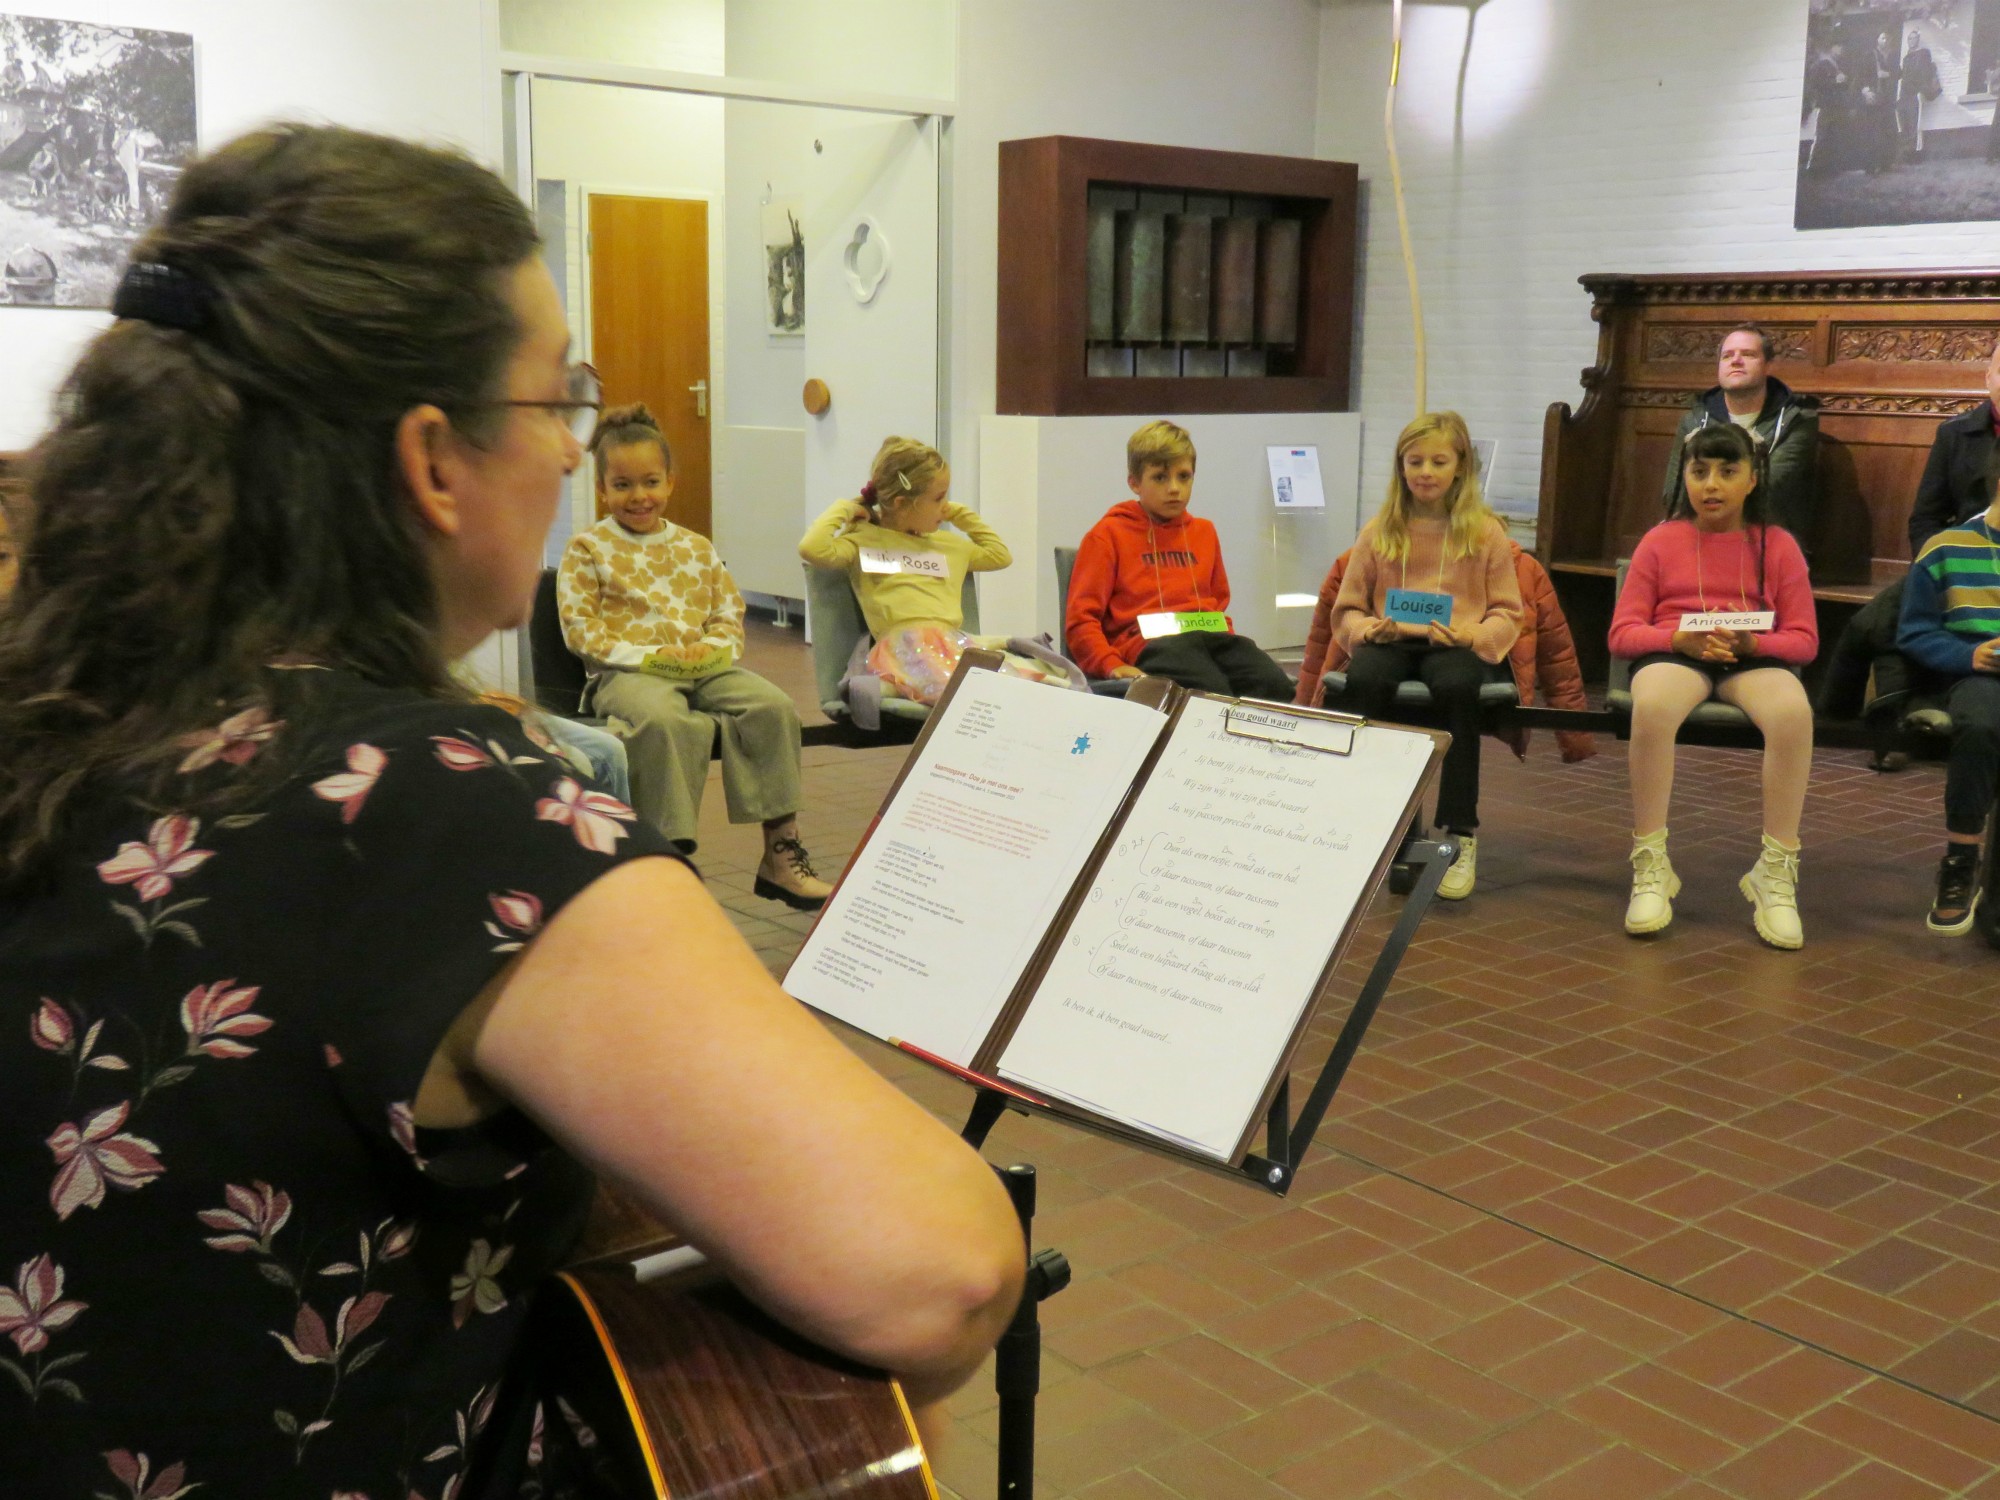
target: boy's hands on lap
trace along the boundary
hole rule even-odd
[[[2000,637],[1980,643],[1973,652],[1972,667],[1975,672],[1994,674],[2000,674]]]
[[[1121,664],[1113,669],[1109,675],[1113,680],[1135,679],[1145,675],[1141,668],[1127,664]]]

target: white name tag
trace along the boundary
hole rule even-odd
[[[1755,632],[1772,630],[1775,626],[1775,611],[1723,612],[1689,613],[1681,617],[1679,629],[1686,632],[1709,632],[1721,630],[1735,630]]]
[[[863,572],[881,574],[909,573],[941,579],[949,579],[949,566],[944,556],[940,554],[870,548],[861,548],[859,556],[860,566]]]
[[[1181,630],[1178,614],[1172,612],[1153,612],[1139,615],[1136,620],[1143,639],[1150,640],[1179,634]]]

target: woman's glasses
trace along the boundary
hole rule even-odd
[[[551,411],[570,431],[580,444],[588,445],[603,407],[603,389],[600,377],[590,364],[580,362],[569,367],[566,384],[567,396],[557,401],[516,399],[497,401],[491,405],[539,408]]]

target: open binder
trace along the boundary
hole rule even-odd
[[[929,1060],[999,1097],[1214,1169],[1245,1171],[1282,1192],[1292,1164],[1267,1175],[1248,1149],[1260,1123],[1282,1136],[1285,1082],[1294,1056],[1438,766],[1449,736],[1327,712],[1191,692],[1146,678],[1124,699],[1067,692],[1002,674],[997,653],[968,652],[785,979],[786,991],[815,1009]],[[1405,923],[1411,930],[1453,851],[1445,846]]]

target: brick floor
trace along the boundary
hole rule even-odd
[[[1622,745],[1570,767],[1539,734],[1525,763],[1488,740],[1478,893],[1429,915],[1288,1199],[1067,1129],[1009,1115],[987,1143],[990,1159],[1037,1164],[1043,1210],[1036,1241],[1070,1254],[1076,1283],[1047,1305],[1037,1493],[1046,1500],[1464,1500],[1514,1495],[1540,1500],[1878,1500],[2000,1493],[2000,953],[1923,931],[1942,792],[1938,766],[1877,777],[1851,752],[1820,753],[1807,806],[1801,891],[1807,947],[1787,955],[1757,943],[1734,883],[1756,853],[1757,761],[1749,752],[1683,749],[1672,824],[1674,861],[1685,883],[1673,929],[1646,942],[1624,937],[1626,790]],[[804,835],[824,866],[837,870],[860,837],[904,751],[808,750]],[[781,974],[810,921],[749,895],[755,831],[725,826],[717,787],[705,804],[701,860],[715,890],[773,971]],[[989,1381],[954,1398],[959,1432],[937,1461],[941,1480],[965,1500],[992,1498],[996,1409]],[[1304,1088],[1401,902],[1379,901],[1305,1050]],[[868,1040],[849,1036],[857,1051],[956,1127],[969,1091]],[[811,707],[810,666],[796,633],[755,626],[750,661]]]

